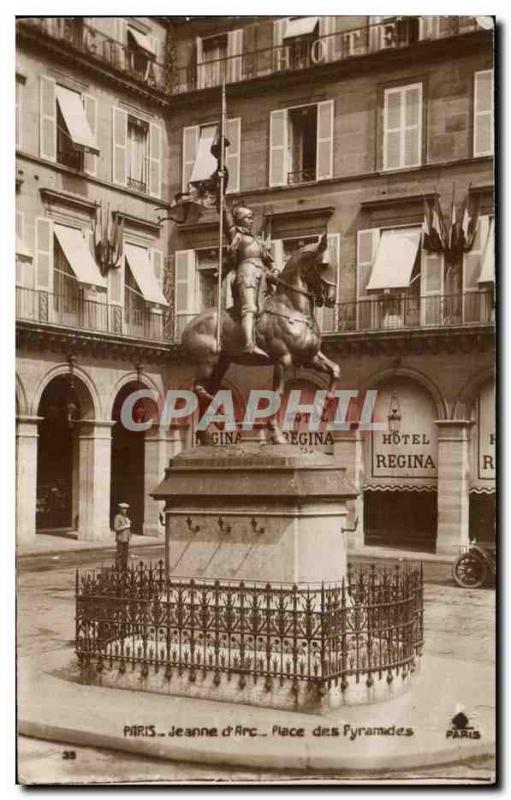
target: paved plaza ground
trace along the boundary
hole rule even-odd
[[[68,745],[20,737],[19,746],[19,777],[26,782],[100,782],[129,780],[134,782],[205,781],[213,780],[221,782],[231,780],[243,782],[282,781],[331,781],[333,777],[350,782],[360,780],[360,774],[347,772],[333,776],[329,774],[309,776],[285,771],[265,772],[187,764],[140,757],[118,752],[85,747],[73,747],[76,757],[70,761],[63,753],[72,748]],[[43,553],[19,559],[18,575],[18,656],[43,654],[69,646],[71,654],[74,634],[74,581],[76,565],[85,568],[111,563],[111,552],[80,550],[63,554],[56,559],[54,555]],[[494,589],[460,590],[451,581],[449,564],[438,561],[425,562],[425,638],[427,655],[456,658],[474,664],[495,664],[494,624],[495,594]],[[493,758],[484,757],[463,765],[455,764],[440,768],[430,767],[421,770],[421,779],[449,781],[471,780],[486,782],[492,779],[494,768]],[[163,548],[153,546],[136,548],[136,560],[156,560],[163,555]],[[378,780],[409,781],[417,777],[415,772],[390,773],[386,771],[374,775]]]

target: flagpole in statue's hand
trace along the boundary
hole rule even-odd
[[[221,106],[221,118],[219,143],[220,147],[219,172],[219,257],[217,284],[217,329],[216,333],[217,347],[217,352],[220,353],[221,347],[221,286],[223,270],[223,243],[224,205],[225,201],[224,194],[225,170],[225,138],[226,116],[225,76],[222,83]]]

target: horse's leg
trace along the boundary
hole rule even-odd
[[[277,393],[279,397],[279,408],[284,394],[284,379],[285,371],[291,364],[292,360],[290,354],[286,354],[274,365],[273,382],[273,391]],[[270,440],[272,444],[286,444],[287,441],[280,428],[277,421],[277,414],[273,414],[269,419],[267,424],[267,428],[270,433]]]
[[[195,381],[194,388],[198,398],[198,403],[199,419],[203,416],[221,385],[222,380],[230,364],[231,363],[222,356],[217,361],[200,365]],[[197,432],[196,439],[200,445],[205,445],[212,444],[212,438],[210,432],[207,430]]]
[[[330,380],[328,388],[327,400],[333,400],[337,381],[340,379],[341,370],[338,364],[327,357],[319,350],[315,357],[308,363],[305,366],[327,374],[330,376]]]

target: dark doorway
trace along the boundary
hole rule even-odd
[[[434,553],[437,533],[437,493],[432,491],[386,491],[364,490],[364,514],[365,544],[384,546]]]
[[[132,533],[141,535],[143,531],[144,511],[145,433],[126,429],[119,419],[123,402],[132,392],[142,388],[135,384],[129,384],[119,392],[114,405],[112,417],[115,421],[112,431],[111,494],[111,525],[119,502],[127,502],[130,507],[128,515],[132,523]],[[133,412],[133,418],[140,423],[146,415],[143,405],[137,404]]]
[[[78,421],[80,417],[80,408],[77,395],[72,381],[67,376],[60,376],[51,381],[44,391],[39,405],[38,414],[42,419],[39,426],[37,473],[36,531],[56,529],[73,530],[78,528],[77,503],[78,451]]]
[[[484,542],[495,543],[496,535],[496,492],[470,492],[469,499],[469,531],[470,539],[475,539],[480,542]]]

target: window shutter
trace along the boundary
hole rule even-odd
[[[158,125],[151,123],[149,129],[149,194],[155,197],[161,198],[162,162],[162,142],[161,129]]]
[[[337,36],[335,36],[336,28],[336,16],[321,16],[319,20],[319,37],[326,37],[322,43],[322,45],[316,45],[318,48],[317,54],[319,63],[323,61],[331,61],[336,59],[337,55]],[[324,51],[324,57],[321,56]]]
[[[413,85],[385,90],[384,102],[383,170],[389,170],[420,165],[422,158],[422,83]]]
[[[473,243],[472,248],[463,255],[463,318],[464,322],[475,322],[480,321],[480,316],[481,310],[480,303],[481,299],[478,281],[481,273],[483,256],[489,230],[489,217],[486,215],[481,215],[478,220],[476,232]]]
[[[283,244],[282,240],[272,240],[270,243],[270,251],[275,265],[281,272],[284,266],[284,261]]]
[[[378,16],[369,16],[369,34],[368,38],[369,44],[369,52],[374,52],[381,49],[382,29],[381,22],[384,17]]]
[[[366,289],[370,279],[380,237],[380,231],[378,228],[359,230],[357,236],[357,330],[367,329],[372,327],[372,313],[373,303],[367,294]]]
[[[422,85],[418,84],[404,89],[404,123],[403,166],[407,167],[419,165],[422,160],[421,150],[422,144],[421,138],[422,94]]]
[[[316,179],[319,180],[331,178],[333,170],[333,136],[334,114],[334,100],[329,100],[318,103],[317,110],[317,160]]]
[[[243,29],[237,29],[228,32],[227,50],[228,62],[228,67],[226,79],[229,82],[241,81],[242,64],[243,36]]]
[[[115,18],[115,35],[118,45],[115,49],[115,56],[114,61],[116,66],[120,67],[121,69],[125,69],[127,65],[127,53],[126,49],[127,45],[127,24],[125,19],[119,18]]]
[[[196,37],[195,40],[196,57],[197,79],[197,89],[203,89],[205,82],[205,66],[202,64],[203,60],[203,50],[202,41],[201,37]]]
[[[163,290],[163,280],[164,276],[163,263],[163,255],[162,251],[152,248],[152,261],[154,273],[157,280],[160,286]]]
[[[112,162],[112,179],[114,184],[126,186],[127,172],[127,129],[128,115],[126,111],[117,107],[113,107],[113,134],[112,141],[113,145]]]
[[[336,330],[337,326],[336,324],[338,307],[337,304],[339,300],[339,282],[340,260],[340,233],[328,234],[327,238],[329,263],[335,272],[336,278],[336,306],[329,308],[325,306],[317,309],[317,317],[318,323],[322,332],[330,332]]]
[[[24,260],[19,258],[18,259],[18,254],[16,251],[16,286],[25,287],[24,276]],[[18,241],[22,241],[23,235],[23,213],[16,209],[16,245]]]
[[[195,311],[195,303],[196,299],[195,288],[196,260],[196,255],[194,250],[184,250],[175,252],[175,294],[176,336],[180,337],[181,333]]]
[[[474,142],[473,146],[474,152],[474,156],[493,155],[493,70],[480,71],[475,73],[474,82]]]
[[[419,16],[419,40],[433,39],[438,37],[439,27],[439,16]]]
[[[397,169],[400,167],[401,159],[401,89],[390,89],[385,91],[384,110],[384,143],[383,166],[383,170]]]
[[[98,115],[98,107],[96,98],[89,95],[83,95],[83,100],[86,117],[93,136],[95,137],[97,143],[98,129],[97,123]],[[89,174],[95,176],[97,173],[98,156],[92,153],[84,153],[84,171]]]
[[[229,147],[226,150],[226,165],[229,173],[228,192],[236,193],[240,191],[240,167],[241,145],[241,118],[227,120],[226,131],[226,136],[230,143]]]
[[[288,161],[288,147],[287,108],[282,110],[272,111],[270,117],[270,147],[269,170],[269,182],[270,186],[278,186],[287,185]]]
[[[124,283],[123,275],[124,271],[124,258],[121,258],[121,264],[118,268],[110,269],[107,275],[107,286],[108,302],[117,305],[122,305],[122,287]]]
[[[40,156],[45,159],[52,161],[56,161],[56,97],[55,93],[56,81],[48,76],[41,76],[40,83]]]
[[[36,288],[40,290],[51,291],[53,282],[53,236],[52,221],[44,217],[38,217],[36,221],[35,250],[36,252]]]
[[[444,290],[444,257],[443,253],[430,253],[422,249],[421,272],[421,284],[420,288],[421,300],[421,325],[439,325],[442,321],[442,298]]]
[[[283,19],[278,19],[273,22],[273,60],[274,62],[273,67],[276,71],[289,68],[289,49],[283,42],[284,33],[288,18],[281,18]]]
[[[183,135],[182,174],[182,192],[186,193],[188,190],[188,185],[195,161],[199,144],[200,130],[199,126],[183,127]]]

